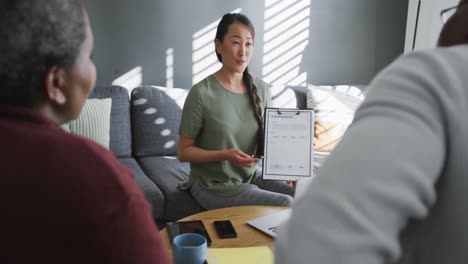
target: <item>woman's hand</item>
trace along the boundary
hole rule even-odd
[[[207,150],[194,146],[195,140],[187,137],[182,134],[179,134],[179,143],[177,149],[177,155],[179,160],[183,162],[200,163],[217,162],[227,160],[231,162],[237,166],[244,167],[251,167],[255,163],[261,160],[261,159],[253,157],[239,150],[234,148],[225,150]]]
[[[226,156],[226,160],[228,160],[237,166],[242,167],[249,167],[253,166],[253,164],[261,160],[259,158],[255,158],[237,149],[233,148],[225,151]]]
[[[289,180],[288,179],[287,184],[291,184],[295,189],[297,186],[297,184],[298,180]]]

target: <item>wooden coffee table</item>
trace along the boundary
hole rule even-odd
[[[274,242],[273,238],[261,232],[247,224],[247,221],[259,217],[287,209],[287,207],[265,206],[240,206],[238,207],[233,207],[217,209],[203,212],[192,215],[179,220],[179,221],[202,220],[212,240],[210,248],[243,247],[268,246],[273,252],[274,248]],[[239,236],[236,238],[220,239],[217,235],[212,222],[216,220],[230,220]],[[165,228],[160,231],[166,247],[171,254],[172,251],[166,228]]]

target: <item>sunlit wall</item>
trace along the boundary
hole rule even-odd
[[[300,71],[300,65],[302,61],[303,52],[308,43],[309,38],[310,14],[310,0],[265,0],[264,25],[263,69],[262,70],[263,79],[270,84],[305,85],[307,80],[307,73]]]

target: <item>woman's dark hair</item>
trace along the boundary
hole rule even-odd
[[[0,48],[1,52],[0,59],[0,105],[12,105],[32,107],[43,99],[45,95],[43,87],[45,74],[53,65],[67,70],[73,65],[85,36],[84,11],[80,0],[1,0],[0,5]]]
[[[261,100],[257,93],[257,88],[253,82],[252,76],[250,74],[247,66],[243,74],[243,82],[247,88],[247,92],[251,103],[254,115],[258,125],[257,136],[257,149],[256,154],[263,155],[264,141],[263,117],[262,114]],[[218,25],[215,40],[217,39],[218,41],[223,42],[224,38],[228,31],[230,25],[234,23],[240,23],[248,27],[250,30],[252,37],[255,38],[255,30],[252,23],[250,21],[245,15],[238,13],[229,13],[224,15]],[[216,51],[216,55],[219,61],[222,62],[222,58],[220,54]]]

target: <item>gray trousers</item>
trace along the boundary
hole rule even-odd
[[[281,206],[285,206],[289,207],[292,203],[295,190],[293,186],[283,181],[263,180],[261,174],[257,174],[255,184],[260,188],[251,188],[242,192],[242,193],[232,196],[220,196],[215,194],[204,188],[199,181],[194,182],[190,189],[191,194],[194,198],[204,209],[209,210],[220,208],[237,206],[254,205]]]

